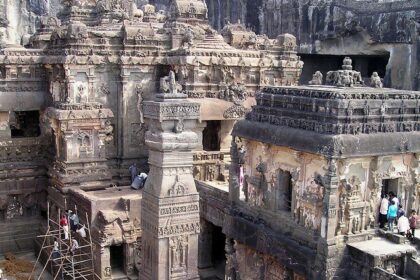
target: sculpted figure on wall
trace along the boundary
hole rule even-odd
[[[22,205],[15,195],[12,201],[9,202],[6,209],[6,220],[11,220],[19,216],[23,216],[23,209]]]
[[[342,180],[340,185],[341,190],[339,196],[339,205],[340,209],[339,211],[340,215],[338,227],[338,233],[345,234],[355,234],[359,233],[365,229],[366,223],[369,223],[367,215],[369,203],[363,200],[361,189],[361,182],[359,178],[355,176],[350,177],[352,178]]]
[[[171,70],[169,73],[169,75],[160,79],[160,90],[162,93],[166,93],[175,95],[180,91],[182,90],[182,86],[176,82],[175,73],[175,72]]]

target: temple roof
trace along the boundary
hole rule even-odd
[[[287,146],[294,149],[331,156],[342,157],[369,155],[394,154],[420,151],[420,97],[420,92],[389,89],[360,87],[348,88],[343,88],[323,86],[307,86],[303,87],[288,87],[266,88],[256,95],[257,104],[244,120],[238,122],[233,131],[233,135],[281,146]]]

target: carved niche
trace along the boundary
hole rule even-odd
[[[170,266],[172,276],[181,276],[186,274],[187,263],[188,255],[188,235],[183,235],[179,236],[169,237],[169,253],[170,257],[169,258],[170,262],[169,266]]]
[[[350,179],[346,179],[342,180],[340,185],[339,204],[339,215],[338,234],[357,234],[362,232],[365,228],[367,222],[367,215],[369,203],[363,200],[361,190],[361,184],[360,179],[353,175]]]

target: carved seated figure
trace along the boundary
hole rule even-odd
[[[182,86],[176,82],[175,75],[174,71],[170,70],[169,75],[164,77],[160,79],[160,91],[165,94],[177,95],[179,93],[177,92],[182,90]]]
[[[370,83],[371,87],[378,88],[382,88],[383,86],[383,84],[380,77],[379,76],[377,72],[373,72],[371,78]]]
[[[353,80],[351,76],[350,75],[349,71],[345,70],[344,70],[342,75],[340,75],[340,78],[338,84],[339,86],[352,87],[353,87]]]
[[[320,71],[316,71],[315,74],[314,73],[311,81],[309,81],[310,86],[311,85],[322,85],[323,80],[323,76],[321,72]]]

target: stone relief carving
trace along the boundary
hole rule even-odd
[[[179,176],[176,176],[176,181],[174,185],[168,190],[168,195],[169,197],[178,196],[182,196],[188,191],[186,186],[179,181]]]
[[[369,205],[368,202],[364,201],[362,195],[360,186],[361,182],[358,177],[353,176],[349,179],[341,180],[340,186],[339,197],[339,220],[337,232],[339,234],[356,234],[360,233],[365,230],[368,222],[367,218],[367,214]]]
[[[88,101],[88,94],[86,85],[82,84],[78,84],[76,87],[75,103],[87,103]]]
[[[110,90],[106,83],[102,83],[99,87],[99,92],[104,95],[108,95],[110,94]]]
[[[169,75],[160,79],[160,91],[163,93],[171,94],[175,95],[180,91],[182,90],[182,86],[176,82],[175,76],[175,72],[171,70],[169,73]]]
[[[13,196],[13,200],[11,201],[7,204],[6,213],[6,220],[11,220],[17,217],[22,216],[23,216],[23,207],[21,203],[17,198],[16,196]]]
[[[186,267],[188,256],[188,236],[186,235],[181,235],[179,236],[170,237],[169,240],[169,244],[171,267],[171,273],[173,274],[184,273],[186,272]]]
[[[234,105],[230,107],[223,113],[223,117],[227,119],[234,119],[243,118],[250,110],[241,105]]]
[[[141,84],[137,84],[135,88],[135,93],[137,96],[137,109],[140,115],[140,123],[143,124],[144,122],[143,105],[143,99],[144,101],[143,94],[143,85]]]

